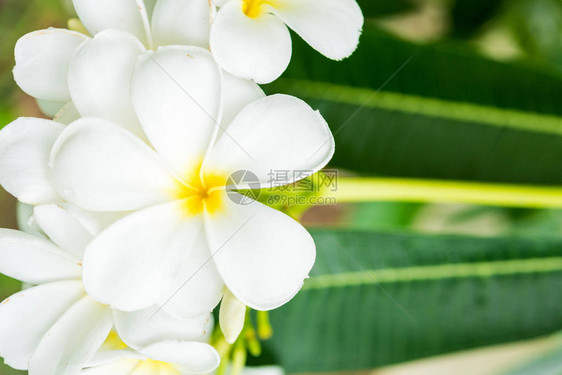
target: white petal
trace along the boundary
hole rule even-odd
[[[96,237],[87,249],[84,261],[84,284],[89,294],[97,300],[111,305],[118,310],[131,311],[147,308],[172,294],[171,288],[175,285],[175,280],[182,275],[177,274],[184,262],[189,260],[190,248],[200,234],[201,228],[201,220],[199,216],[190,218],[185,216],[181,200],[148,208],[134,213],[118,221]]]
[[[114,362],[118,362],[124,359],[145,359],[145,357],[136,351],[128,347],[124,349],[106,348],[108,340],[107,338],[106,341],[98,351],[87,363],[85,367],[95,367],[100,366]],[[112,333],[110,333],[109,339]],[[118,343],[122,345],[122,342]]]
[[[286,374],[283,368],[279,366],[271,365],[267,365],[269,366],[255,366],[250,367],[250,366],[244,368],[242,372],[242,375],[284,375]]]
[[[98,34],[92,39],[82,44],[77,50],[70,65],[68,81],[70,93],[75,106],[83,117],[96,117],[110,120],[124,127],[139,136],[144,136],[133,108],[130,97],[131,78],[137,59],[145,50],[142,44],[133,36],[129,33],[115,30],[108,30]]]
[[[46,284],[27,289],[12,296],[0,304],[0,354],[8,365],[17,369],[27,369],[28,363],[40,341],[46,333],[65,311],[85,294],[79,281],[65,281]]]
[[[90,233],[97,234],[119,220],[131,213],[130,211],[119,212],[115,212],[87,211],[89,213],[88,217],[94,220],[81,223],[89,229]]]
[[[85,209],[97,211],[122,211],[136,209],[168,200],[171,192],[176,183],[156,154],[144,143],[129,132],[117,125],[102,119],[87,118],[79,120],[72,124],[62,133],[54,147],[51,159],[53,170],[53,180],[58,190],[65,199]]]
[[[35,284],[55,281],[59,280],[78,279],[81,277],[81,268],[78,261],[63,251],[49,240],[23,232],[9,229],[1,229],[0,230],[0,272],[18,280]]]
[[[278,16],[293,30],[315,49],[331,59],[340,60],[345,58],[352,54],[357,47],[364,20],[360,7],[355,0],[279,0],[276,6],[272,7],[272,12]]]
[[[34,217],[40,227],[50,239],[74,257],[75,259],[82,260],[85,248],[93,238],[93,235],[83,223],[86,220],[94,220],[94,219],[83,218],[88,214],[73,205],[65,204],[60,205],[41,205],[34,208]]]
[[[81,375],[137,375],[136,369],[142,364],[141,360],[132,358],[123,358],[104,365],[89,368],[82,370]],[[150,373],[146,375],[161,375],[157,373],[151,374]]]
[[[179,318],[192,318],[211,311],[217,306],[221,299],[223,292],[224,284],[213,262],[205,236],[202,233],[198,238],[196,243],[192,244],[189,250],[189,259],[186,259],[177,273],[178,277],[172,291],[167,294],[161,303],[163,310],[170,314]]]
[[[232,121],[242,110],[247,105],[266,96],[261,88],[253,81],[237,77],[227,72],[223,72],[223,103],[221,125],[222,123],[222,128],[226,128]]]
[[[211,336],[213,324],[212,315],[208,313],[192,319],[180,319],[173,317],[155,306],[150,308],[133,312],[125,312],[115,311],[114,315],[116,328],[119,333],[119,335],[128,346],[138,349],[163,340],[196,341],[206,341]]]
[[[33,215],[34,206],[23,203],[19,201],[17,203],[16,212],[18,229],[26,233],[40,237],[44,235],[41,232],[41,228],[39,228]]]
[[[101,346],[110,332],[112,325],[112,316],[109,308],[94,301],[89,296],[85,296],[69,309],[64,314],[49,330],[39,344],[29,364],[29,373],[34,374],[42,374],[47,375],[52,374],[69,375],[78,373]]]
[[[32,204],[51,203],[62,200],[54,188],[51,177],[51,171],[48,163],[51,150],[57,138],[64,129],[63,125],[53,121],[34,118],[19,118],[0,131],[0,183],[4,189],[24,203]]]
[[[216,60],[223,69],[241,78],[252,79],[261,84],[270,83],[281,75],[287,67],[291,59],[292,49],[290,33],[284,23],[276,16],[269,14],[264,14],[256,18],[247,17],[242,11],[242,1],[231,1],[220,8],[211,28],[210,43],[212,53]]]
[[[144,18],[146,10],[135,0],[122,0],[118,1],[112,0],[73,0],[75,9],[80,19],[92,36],[102,31],[112,29],[126,31],[132,34],[136,37],[147,46],[148,40],[148,36]]]
[[[15,47],[15,55],[16,65],[13,71],[15,81],[26,93],[34,97],[51,101],[66,102],[70,101],[67,80],[68,68],[72,55],[77,47],[88,38],[83,34],[63,29],[49,29],[32,32],[19,39]]]
[[[37,103],[42,113],[46,115],[48,117],[53,118],[62,108],[67,103],[63,102],[55,101],[40,99],[36,99]]]
[[[190,45],[208,48],[209,44],[210,21],[210,10],[211,4],[209,0],[159,0],[155,7],[152,19],[152,27],[155,46],[173,45]]]
[[[69,102],[62,107],[55,115],[53,119],[55,121],[67,125],[79,119],[80,115],[72,102]]]
[[[271,173],[277,171],[288,171],[291,178],[280,184],[287,184],[303,177],[296,171],[306,171],[308,175],[314,173],[326,165],[333,155],[335,147],[331,132],[321,115],[313,110],[302,100],[286,95],[273,95],[254,102],[247,106],[243,110],[227,128],[226,133],[218,141],[205,164],[208,172],[219,171],[227,175],[238,170],[248,170],[255,174],[263,185],[271,181]]]
[[[221,331],[222,331],[228,343],[234,343],[242,331],[244,324],[247,307],[241,302],[227,289],[221,303],[219,319]]]
[[[315,245],[311,236],[300,224],[284,214],[257,202],[242,206],[225,199],[225,209],[219,214],[205,216],[206,231],[214,261],[227,287],[238,300],[257,310],[269,310],[279,307],[291,299],[300,289],[315,261]]]
[[[209,52],[197,47],[162,47],[157,53],[147,54],[140,59],[133,76],[132,91],[133,104],[147,136],[155,148],[168,162],[179,176],[184,176],[199,165],[208,147],[219,117],[221,86],[221,76],[220,71]]]
[[[159,343],[153,344],[140,350],[141,353],[146,355],[155,360],[181,365],[182,371],[194,374],[201,374],[213,371],[219,365],[220,361],[219,355],[213,347],[207,344],[198,342],[163,341]]]

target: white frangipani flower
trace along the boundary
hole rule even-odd
[[[69,76],[72,58],[83,43],[93,42],[90,36],[74,31],[53,28],[32,32],[20,38],[15,47],[16,65],[13,72],[15,81],[28,94],[40,100],[44,108],[58,107],[49,102],[58,103],[59,108],[74,98],[73,92],[69,89],[69,85],[84,85],[84,96],[95,101],[89,108],[79,97],[78,111],[85,116],[90,116],[93,109],[99,110],[98,115],[102,115],[106,110],[110,117],[117,107],[123,103],[124,97],[117,103],[112,103],[111,99],[122,93],[122,83],[130,79],[131,71],[127,72],[127,67],[133,67],[136,59],[132,52],[138,53],[166,45],[193,45],[207,48],[209,43],[210,22],[215,10],[214,5],[207,0],[73,0],[74,6],[79,17],[85,27],[94,39],[103,32],[112,31],[108,36],[99,38],[90,49],[85,46],[74,69],[80,77]],[[84,57],[95,56],[98,52],[100,56],[89,63]],[[82,76],[86,70],[90,70],[87,77]],[[99,107],[106,102],[108,107]],[[107,46],[99,45],[107,41]],[[133,127],[125,122],[124,126]]]
[[[226,71],[243,78],[252,79],[259,83],[270,83],[280,76],[288,66],[292,53],[291,38],[287,25],[309,44],[328,58],[339,60],[346,58],[356,49],[364,20],[361,10],[355,0],[218,0],[217,5],[221,6],[211,28],[210,40],[211,50],[216,60]]]
[[[193,366],[187,367],[178,362],[174,363],[174,356],[178,360],[182,359],[180,348],[173,350],[164,346],[161,346],[151,349],[152,355],[149,359],[141,353],[130,351],[125,351],[116,359],[86,369],[82,371],[81,375],[190,375],[194,373]],[[246,367],[242,370],[241,375],[285,375],[284,370],[278,366],[263,366],[261,367]],[[166,358],[167,362],[157,359]],[[167,352],[163,351],[164,348]],[[215,371],[212,375],[216,374]]]
[[[81,372],[82,375],[188,375],[209,373],[208,363],[210,359],[209,352],[196,343],[190,342],[162,341],[146,347],[138,351],[127,349],[122,349],[109,354],[109,360],[105,360],[98,363],[93,363]]]
[[[330,159],[335,151],[330,129],[321,116],[301,100],[286,95],[277,95],[252,101],[252,94],[240,95],[240,81],[223,76],[208,51],[196,48],[166,47],[138,62],[132,81],[132,98],[134,107],[152,148],[118,125],[106,120],[86,118],[77,121],[64,130],[54,147],[51,159],[54,181],[62,197],[85,209],[107,211],[131,210],[135,212],[118,221],[103,232],[89,245],[85,258],[85,287],[98,300],[124,311],[137,310],[159,303],[167,312],[181,316],[194,316],[212,310],[222,297],[224,286],[245,305],[261,310],[273,309],[290,300],[300,289],[314,262],[315,248],[312,238],[302,226],[287,216],[258,202],[243,206],[235,203],[227,195],[227,177],[237,170],[251,170],[263,185],[269,183],[271,170],[300,170],[319,171]],[[227,105],[221,106],[221,96]]]
[[[55,141],[65,127],[63,124],[53,121],[35,118],[19,118],[3,128],[0,132],[0,184],[8,192],[24,203],[32,205],[56,203],[60,203],[64,201],[57,192],[52,182],[50,168],[48,163],[51,151]]]
[[[0,228],[0,272],[32,286],[12,296],[0,303],[0,355],[8,365],[21,370],[29,370],[29,374],[76,374],[88,363],[105,341],[114,323],[120,335],[128,345],[142,351],[166,340],[171,340],[193,348],[192,355],[184,358],[200,367],[205,360],[207,372],[218,366],[218,353],[204,341],[213,323],[206,314],[189,320],[175,318],[163,312],[155,315],[157,307],[153,306],[142,311],[127,313],[116,311],[94,300],[85,292],[82,282],[82,259],[85,247],[94,236],[83,223],[94,218],[86,219],[87,214],[63,208],[57,205],[43,205],[34,208],[34,217],[45,236]],[[154,319],[147,319],[154,314]]]
[[[0,131],[0,185],[8,192],[17,198],[20,202],[34,206],[44,204],[56,204],[65,202],[57,192],[52,181],[49,163],[50,154],[55,141],[68,123],[75,121],[80,117],[75,111],[73,104],[69,103],[59,111],[54,121],[28,117],[22,117],[3,127]]]
[[[20,205],[27,205],[28,214],[18,219],[19,228],[25,231],[36,232],[33,223],[32,211],[34,206],[49,204],[56,204],[68,211],[69,216],[80,217],[82,225],[88,228],[90,233],[96,233],[123,215],[123,213],[114,213],[90,212],[86,215],[82,215],[78,209],[64,200],[57,192],[52,181],[49,163],[50,154],[55,141],[65,127],[64,122],[71,122],[78,118],[71,103],[59,112],[60,117],[55,121],[33,118],[20,118],[5,126],[0,132],[0,185],[7,191],[18,199]]]

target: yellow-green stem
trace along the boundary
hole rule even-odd
[[[355,202],[380,201],[436,202],[477,204],[482,205],[519,207],[538,208],[562,208],[562,186],[536,186],[450,181],[390,178],[361,178],[339,177],[336,191],[323,191],[323,198],[335,198],[338,203]]]
[[[240,375],[245,367],[247,356],[247,352],[246,348],[244,344],[244,340],[238,340],[235,345],[232,358],[230,375]]]
[[[263,340],[269,340],[273,335],[273,330],[269,320],[269,311],[257,311],[257,329],[259,338]]]

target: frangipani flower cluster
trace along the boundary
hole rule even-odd
[[[75,9],[89,35],[70,30],[50,29],[27,34],[16,44],[15,80],[28,94],[61,108],[53,120],[21,117],[0,131],[0,184],[23,204],[31,205],[32,215],[27,231],[0,230],[0,271],[31,286],[0,304],[0,354],[10,366],[37,374],[186,374],[212,372],[220,363],[219,353],[208,343],[213,327],[212,311],[220,304],[220,326],[227,342],[234,343],[243,328],[247,307],[267,312],[288,302],[300,289],[315,261],[315,246],[311,236],[297,221],[259,202],[242,198],[238,190],[255,186],[232,183],[232,176],[241,171],[250,172],[258,184],[271,183],[271,170],[320,170],[331,160],[335,147],[330,129],[320,114],[300,99],[285,95],[266,96],[256,83],[271,82],[281,74],[290,60],[290,37],[284,22],[322,53],[337,60],[348,56],[356,48],[363,20],[355,0],[234,0],[215,2],[205,0],[74,0]]]

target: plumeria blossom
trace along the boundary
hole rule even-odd
[[[0,132],[0,185],[8,192],[17,198],[19,202],[34,206],[44,204],[53,204],[64,203],[64,199],[59,195],[52,181],[49,163],[50,154],[55,141],[68,124],[81,117],[75,112],[73,105],[69,104],[61,109],[54,120],[49,120],[27,117],[22,117],[5,126]]]
[[[54,121],[35,118],[20,118],[5,126],[0,132],[0,184],[4,189],[17,198],[21,208],[28,210],[27,214],[18,215],[18,221],[20,229],[30,232],[38,232],[33,219],[33,206],[55,204],[61,208],[69,211],[68,215],[81,217],[82,223],[92,233],[96,233],[124,214],[94,212],[90,212],[86,215],[82,215],[80,210],[68,203],[57,193],[51,177],[51,169],[49,165],[50,154],[55,141],[65,127],[65,124],[80,118],[71,105],[67,105],[60,111]]]
[[[96,366],[92,366],[82,371],[81,375],[188,375],[194,373],[180,363],[173,362],[176,353],[181,355],[181,352],[168,350],[165,352],[160,352],[147,359],[147,357],[141,353],[123,350],[121,355],[113,360]],[[281,367],[275,366],[264,366],[260,367],[246,367],[242,370],[241,375],[284,375],[285,373]],[[156,349],[168,349],[163,346]],[[166,361],[157,360],[165,357]]]
[[[191,342],[165,341],[150,345],[138,351],[132,349],[122,342],[116,334],[112,332],[98,353],[85,369],[80,374],[85,375],[187,375],[205,373],[209,371],[208,362],[217,360],[209,356],[210,352],[199,343]]]
[[[0,355],[8,365],[21,370],[29,370],[29,374],[77,374],[93,358],[108,336],[114,324],[119,334],[128,345],[148,355],[157,354],[159,345],[166,345],[183,350],[184,359],[182,363],[205,372],[214,369],[218,364],[218,355],[214,349],[204,342],[212,325],[208,315],[188,320],[181,320],[164,313],[154,315],[158,307],[153,306],[145,310],[127,313],[117,311],[92,299],[85,291],[82,282],[82,259],[85,248],[94,236],[88,229],[86,213],[73,212],[56,205],[44,205],[35,207],[33,215],[44,235],[27,233],[6,229],[0,229],[0,272],[30,285],[30,287],[8,298],[0,304]],[[155,319],[147,319],[153,315]]]
[[[132,80],[132,103],[150,144],[144,142],[117,124],[99,118],[82,118],[63,130],[53,149],[51,161],[54,182],[63,198],[85,209],[105,211],[135,211],[104,230],[88,247],[84,261],[84,280],[87,291],[96,299],[124,311],[139,310],[157,303],[174,316],[190,317],[212,310],[219,302],[226,289],[243,304],[259,310],[273,309],[287,302],[299,291],[315,260],[315,246],[312,238],[302,226],[287,216],[258,202],[242,206],[234,202],[242,196],[232,191],[226,180],[234,171],[251,170],[264,186],[269,183],[271,170],[298,170],[319,171],[331,158],[334,151],[333,137],[324,119],[300,99],[284,95],[265,97],[249,90],[247,95],[242,95],[241,82],[224,76],[208,51],[196,48],[166,47],[138,61]]]
[[[90,35],[75,31],[53,28],[32,32],[20,38],[15,47],[16,65],[13,72],[15,80],[26,93],[38,99],[47,107],[59,108],[67,102],[74,101],[79,112],[84,116],[96,115],[119,121],[123,119],[112,117],[120,106],[130,107],[125,93],[138,54],[165,45],[193,45],[207,48],[209,43],[210,22],[215,10],[214,5],[207,0],[72,0],[79,18]],[[133,130],[136,121],[133,117],[133,124],[123,123]],[[72,63],[75,54],[77,61]],[[80,91],[75,90],[77,86],[81,87]]]
[[[0,132],[0,184],[8,192],[24,203],[32,205],[59,203],[65,202],[52,184],[50,168],[48,164],[51,150],[57,138],[64,129],[65,125],[55,121],[33,118],[20,118],[5,126]]]
[[[287,25],[315,49],[327,57],[336,60],[344,59],[353,53],[357,46],[364,20],[361,10],[355,0],[219,0],[215,2],[220,6],[212,26],[210,38],[211,50],[217,61],[225,70],[237,76],[254,80],[259,83],[269,83],[279,77],[286,69],[290,61],[292,53],[291,38]]]

